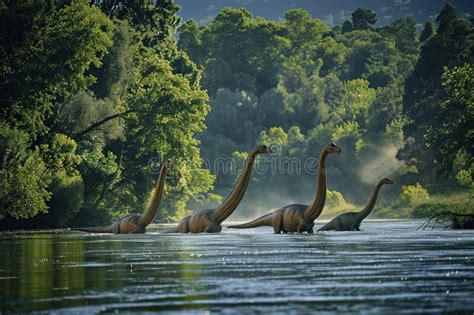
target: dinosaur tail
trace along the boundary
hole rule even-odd
[[[319,229],[316,231],[328,231],[333,230],[332,221],[331,221],[327,223]]]
[[[263,226],[273,226],[273,216],[272,218],[273,213],[270,213],[252,221],[247,223],[236,225],[228,226],[228,228],[243,229],[247,228],[251,228]]]
[[[107,226],[105,227],[100,227],[82,228],[72,228],[71,230],[75,231],[79,231],[91,233],[113,233],[113,229],[112,226]]]

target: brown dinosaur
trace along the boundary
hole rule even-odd
[[[232,214],[239,204],[243,197],[247,188],[251,175],[254,162],[257,155],[267,153],[272,153],[271,149],[264,145],[260,145],[249,154],[246,160],[243,168],[234,188],[224,201],[218,208],[201,210],[191,215],[184,217],[179,223],[176,229],[172,230],[168,232],[191,233],[199,233],[203,232],[212,233],[216,233],[220,232],[222,228],[221,223]]]
[[[331,230],[342,231],[360,231],[360,225],[363,220],[370,214],[374,207],[377,199],[380,188],[385,184],[393,185],[393,181],[388,178],[384,178],[378,182],[368,203],[364,209],[359,212],[350,212],[339,215],[319,229],[318,231],[327,231]]]
[[[108,233],[121,234],[144,233],[146,232],[146,228],[152,221],[158,211],[164,188],[164,184],[167,171],[171,168],[171,160],[166,160],[161,168],[152,199],[150,204],[146,212],[143,216],[138,214],[125,216],[109,226],[101,227],[71,229],[74,230],[95,233]]]
[[[321,214],[325,203],[326,195],[326,159],[329,154],[334,153],[339,153],[342,151],[340,147],[333,143],[326,146],[321,152],[319,160],[317,182],[317,189],[315,199],[311,205],[293,204],[285,206],[281,208],[250,222],[244,224],[229,226],[229,228],[236,228],[238,229],[251,228],[263,226],[273,226],[274,232],[278,234],[281,233],[296,232],[301,233],[305,231],[309,233],[313,233],[314,220]]]

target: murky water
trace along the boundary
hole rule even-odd
[[[420,222],[400,221],[370,221],[362,223],[363,232],[333,232],[311,235],[273,235],[270,227],[250,230],[228,230],[216,235],[193,235],[159,234],[162,228],[154,227],[145,235],[93,235],[69,233],[59,234],[32,234],[0,235],[0,313],[36,312],[69,314],[76,313],[144,312],[191,313],[221,312],[228,313],[295,313],[325,311],[374,313],[391,312],[409,312],[474,311],[474,231],[416,230]]]

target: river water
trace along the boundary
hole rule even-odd
[[[146,235],[112,235],[84,234],[68,232],[53,234],[0,234],[0,313],[34,312],[59,314],[120,312],[125,313],[150,312],[210,314],[215,313],[282,313],[332,312],[345,313],[422,312],[474,311],[474,231],[416,230],[421,221],[368,221],[363,223],[361,232],[327,232],[310,235],[274,235],[271,228],[240,230],[223,229],[223,233],[210,235],[159,234],[168,227],[153,226]]]

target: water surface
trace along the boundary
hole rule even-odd
[[[425,230],[415,231],[422,222],[408,221],[368,221],[363,223],[361,232],[327,232],[311,235],[274,235],[271,228],[240,230],[224,229],[222,234],[194,235],[160,234],[164,227],[154,226],[144,235],[109,235],[69,233],[49,234],[0,234],[0,313],[34,312],[60,314],[121,312],[126,313],[149,312],[182,313],[279,313],[283,314],[322,311],[374,313],[391,312],[415,312],[474,311],[474,231]]]

